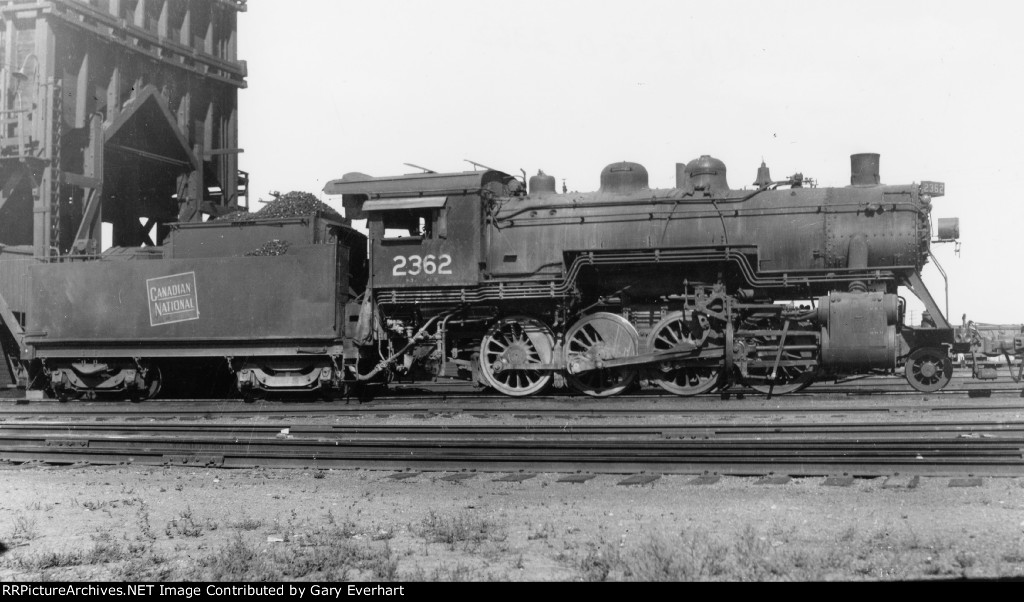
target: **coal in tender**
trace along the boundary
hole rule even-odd
[[[303,192],[294,191],[282,195],[267,204],[252,216],[257,219],[276,218],[288,218],[314,215],[320,213],[329,219],[341,221],[343,219],[341,215],[328,205],[322,202],[314,194]]]
[[[275,239],[263,244],[262,246],[249,252],[245,253],[245,256],[278,256],[285,255],[290,245],[290,242]]]
[[[245,210],[238,210],[223,215],[216,218],[216,221],[233,222],[245,222],[255,219],[255,214],[249,212]]]

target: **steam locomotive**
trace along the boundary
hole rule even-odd
[[[724,162],[706,155],[677,167],[675,188],[651,189],[643,166],[625,161],[604,167],[596,193],[557,192],[555,178],[542,172],[526,181],[496,170],[374,178],[354,172],[326,184],[325,193],[342,197],[345,221],[314,215],[295,219],[177,225],[165,248],[79,264],[40,265],[33,272],[35,311],[22,350],[43,385],[62,398],[112,392],[139,398],[154,396],[170,374],[217,374],[247,397],[271,393],[317,392],[334,395],[361,384],[398,379],[410,382],[466,379],[510,396],[529,396],[556,384],[601,398],[650,383],[684,397],[742,384],[770,395],[798,391],[816,380],[858,374],[903,372],[917,391],[938,391],[951,380],[955,332],[920,278],[932,244],[931,202],[945,193],[938,182],[893,186],[880,184],[878,154],[853,154],[851,186],[819,189],[798,174],[775,182],[763,162],[753,188],[731,189]],[[931,317],[919,326],[907,325],[901,286],[920,298]],[[270,238],[290,241],[287,255],[248,258],[243,252]],[[958,220],[939,220],[938,240],[957,240]],[[347,222],[367,219],[368,240]]]

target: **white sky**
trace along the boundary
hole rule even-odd
[[[1024,54],[1024,3],[1007,1],[894,1],[886,2],[617,0],[470,1],[454,0],[251,0],[239,19],[240,58],[249,62],[249,87],[240,94],[241,169],[251,172],[253,203],[271,190],[320,192],[326,182],[353,170],[380,176],[415,172],[405,162],[441,171],[471,170],[467,158],[510,173],[545,171],[579,192],[596,190],[601,169],[611,161],[638,161],[649,170],[652,188],[673,188],[675,164],[708,153],[726,162],[732,188],[750,186],[763,157],[776,180],[799,171],[826,186],[849,185],[850,153],[880,152],[882,182],[895,185],[935,179],[946,183],[947,196],[936,200],[933,217],[960,217],[963,248],[958,258],[949,244],[932,247],[950,277],[950,321],[958,324],[962,313],[980,322],[1017,323],[1024,321],[1021,257],[1024,253],[1024,202],[1013,192],[1024,178],[1024,118],[1021,113]],[[933,296],[943,305],[943,284],[932,264],[924,273]]]

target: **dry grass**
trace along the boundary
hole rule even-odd
[[[190,506],[181,513],[179,517],[170,521],[165,528],[165,535],[170,538],[179,537],[186,537],[197,538],[202,536],[204,532],[213,531],[218,528],[218,524],[212,520],[196,519]]]
[[[326,532],[302,533],[289,542],[276,542],[261,545],[247,540],[238,534],[229,543],[182,572],[177,578],[187,580],[226,581],[332,580],[339,581],[359,579],[370,580],[396,580],[398,562],[387,542],[382,543],[351,540],[344,532],[332,530]]]
[[[618,580],[643,581],[682,581],[705,580],[748,581],[849,579],[854,578],[887,580],[913,578],[918,575],[961,578],[970,576],[970,570],[977,562],[976,554],[959,548],[954,542],[941,540],[923,542],[913,533],[874,532],[865,536],[852,527],[840,533],[833,543],[816,544],[790,541],[787,533],[770,530],[762,531],[749,525],[731,537],[717,537],[703,530],[686,530],[676,535],[649,534],[633,545],[617,545],[602,539],[587,546],[584,551],[571,558],[580,579],[590,581]]]
[[[29,517],[22,515],[15,517],[14,527],[11,534],[10,539],[15,542],[24,542],[32,540],[37,537],[39,532],[38,527],[38,520],[34,517]]]
[[[487,518],[481,518],[470,512],[464,512],[453,515],[441,515],[432,510],[421,522],[418,527],[411,529],[429,543],[440,543],[447,544],[452,550],[461,545],[465,550],[489,541],[496,542],[503,542],[507,537],[505,527]]]
[[[836,494],[818,489],[798,489],[778,513],[695,513],[676,496],[651,500],[658,491],[619,490],[590,492],[596,498],[591,502],[576,492],[479,485],[480,492],[445,485],[434,498],[404,491],[432,485],[377,484],[376,475],[327,475],[315,480],[304,472],[301,479],[222,478],[212,484],[208,474],[196,474],[187,490],[206,495],[177,496],[166,477],[138,493],[99,480],[79,484],[65,492],[63,481],[43,504],[30,494],[7,504],[12,507],[0,527],[0,580],[247,581],[275,580],[392,580],[453,581],[519,580],[645,581],[908,580],[922,578],[1019,577],[1024,574],[1024,536],[1018,488],[992,488],[1000,497],[993,497],[990,520],[951,525],[898,513],[843,513],[828,506],[829,517],[803,513],[817,498]],[[900,496],[904,492],[854,492],[857,503],[893,508],[893,503],[873,499],[881,496]],[[727,495],[749,495],[757,503],[764,494],[740,489]],[[952,506],[973,517],[971,505]],[[932,487],[934,496],[948,495],[945,488]],[[997,494],[984,491],[969,492],[983,498]]]

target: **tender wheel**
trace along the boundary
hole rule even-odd
[[[908,381],[913,388],[922,392],[934,392],[943,388],[950,382],[953,371],[952,363],[947,353],[937,348],[921,348],[911,353],[905,365],[905,374]]]
[[[716,359],[715,365],[699,366],[683,366],[675,362],[664,362],[652,368],[652,379],[658,386],[671,393],[682,396],[693,396],[711,391],[717,386],[722,370]],[[673,312],[656,324],[648,337],[647,345],[649,352],[662,352],[674,349],[684,342],[695,344],[691,325],[685,318],[683,312]]]
[[[135,402],[152,399],[158,395],[162,387],[162,373],[158,367],[152,366],[147,372],[145,389],[141,390],[133,391],[131,395],[131,400]]]
[[[503,369],[505,365],[540,364],[550,364],[553,358],[554,340],[552,332],[543,322],[526,316],[515,316],[502,319],[492,326],[482,340],[479,360],[481,376],[487,385],[506,395],[520,397],[534,394],[546,388],[554,378],[550,370],[515,370]]]
[[[771,366],[767,367],[750,367],[747,374],[756,378],[747,383],[752,389],[764,394],[782,395],[797,392],[811,385],[816,377],[816,368],[812,366],[779,366],[774,384],[760,379],[765,379],[771,375]],[[763,336],[754,338],[753,342],[760,347],[769,348],[757,351],[757,359],[764,363],[773,364],[777,354],[776,350],[781,338],[780,336]],[[785,341],[785,346],[817,347],[817,338],[812,334],[796,330],[795,323],[788,332]],[[814,359],[817,355],[817,351],[810,349],[783,351],[781,361]],[[781,329],[781,324],[773,322],[769,325],[758,325],[762,328]]]
[[[634,326],[624,318],[616,314],[600,312],[585,317],[575,324],[566,335],[563,353],[568,372],[566,381],[575,389],[588,395],[599,397],[615,395],[627,389],[637,377],[637,369],[633,367],[588,370],[573,374],[574,363],[592,365],[601,361],[635,356],[639,354],[639,336]]]

